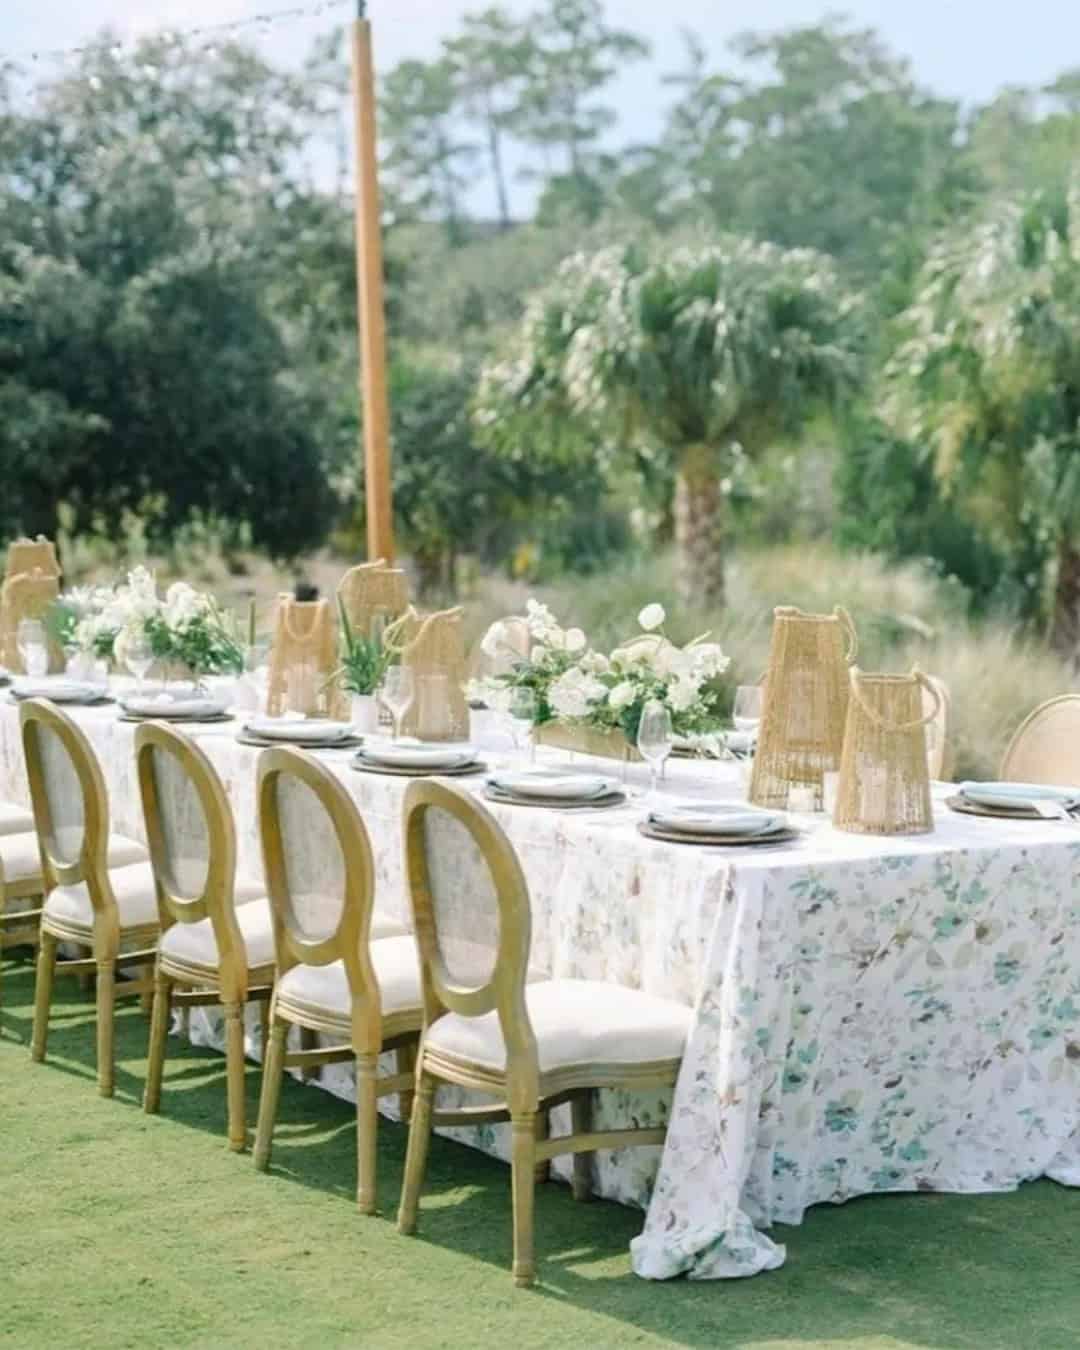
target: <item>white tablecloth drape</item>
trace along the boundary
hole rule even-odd
[[[784,1250],[762,1231],[774,1223],[798,1223],[808,1205],[880,1191],[996,1191],[1042,1175],[1080,1185],[1080,828],[1067,823],[990,821],[938,811],[935,834],[882,840],[843,834],[818,821],[793,844],[755,849],[688,847],[647,840],[635,828],[642,809],[637,801],[619,810],[576,812],[492,805],[521,856],[534,911],[534,965],[555,976],[611,980],[693,1005],[697,1014],[673,1101],[610,1092],[597,1104],[604,1122],[670,1120],[665,1150],[627,1150],[599,1158],[595,1181],[601,1194],[648,1207],[644,1231],[633,1243],[633,1268],[646,1278],[745,1276],[783,1263]],[[324,753],[361,808],[373,845],[380,905],[407,918],[400,852],[401,779],[353,772],[347,751]],[[111,795],[114,830],[143,836],[133,765],[133,728],[107,707],[75,712],[101,758]],[[201,727],[195,733],[223,778],[236,816],[241,871],[260,874],[253,788],[258,751],[236,743],[232,724]],[[16,707],[0,704],[0,796],[27,800]],[[671,789],[687,795],[737,795],[732,767],[670,764]],[[470,1132],[470,1141],[505,1155],[499,1127]],[[340,1069],[323,1082],[349,1096],[350,1085]]]

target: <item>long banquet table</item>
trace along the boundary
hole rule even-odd
[[[490,806],[520,853],[534,908],[534,965],[555,976],[611,980],[684,1002],[697,1010],[674,1100],[610,1092],[599,1105],[601,1122],[669,1119],[666,1147],[600,1155],[594,1180],[600,1194],[648,1207],[643,1232],[631,1245],[634,1271],[648,1278],[744,1276],[782,1265],[785,1250],[762,1231],[775,1223],[799,1223],[807,1206],[878,1191],[1006,1191],[1035,1176],[1080,1186],[1080,828],[1062,821],[993,821],[952,814],[938,801],[934,834],[892,840],[843,834],[819,818],[792,844],[746,849],[669,845],[639,835],[640,800],[620,809],[577,811]],[[345,751],[320,752],[359,803],[373,843],[380,905],[407,918],[400,852],[399,811],[405,780],[354,772]],[[190,728],[221,774],[235,813],[241,871],[260,874],[254,795],[256,750],[234,740],[239,722]],[[133,761],[133,728],[108,707],[74,710],[106,770],[115,830],[143,837]],[[683,795],[739,796],[735,766],[671,762],[668,788]],[[0,699],[0,797],[27,801],[16,706]],[[506,1155],[497,1128],[470,1131],[470,1142]],[[349,1096],[352,1088],[340,1067],[323,1085]]]

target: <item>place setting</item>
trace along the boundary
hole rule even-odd
[[[381,775],[413,778],[433,776],[469,776],[483,771],[488,767],[478,756],[476,747],[466,742],[429,743],[415,738],[403,737],[394,741],[367,737],[350,762],[352,768],[359,772]]]
[[[645,818],[637,824],[638,830],[644,837],[668,843],[718,847],[757,847],[784,844],[800,837],[800,832],[791,823],[786,813],[757,808],[733,802],[673,801],[669,803],[657,803],[650,807]]]
[[[1011,820],[1061,820],[1075,824],[1080,823],[1080,788],[1008,781],[986,782],[963,781],[953,795],[945,797],[945,803],[952,811],[964,814]]]
[[[285,745],[307,749],[354,749],[364,743],[364,737],[358,735],[353,722],[314,717],[308,717],[303,714],[287,712],[281,716],[259,715],[249,717],[234,737],[238,743],[258,748],[269,748]]]
[[[15,704],[31,699],[45,699],[58,704],[92,707],[110,704],[114,702],[106,687],[91,681],[78,680],[62,674],[29,677],[17,676],[10,682],[9,697]]]
[[[527,807],[542,807],[564,810],[600,810],[624,805],[628,800],[627,790],[616,778],[605,775],[546,768],[530,768],[523,769],[506,768],[492,772],[485,778],[483,794],[487,800],[500,804]]]
[[[118,721],[138,723],[150,721],[161,721],[180,724],[217,724],[231,722],[233,718],[226,701],[220,697],[204,693],[195,688],[179,688],[174,690],[164,688],[121,695],[118,700],[120,710]]]

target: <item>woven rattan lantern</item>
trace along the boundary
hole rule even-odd
[[[938,715],[942,697],[931,680],[915,668],[910,675],[867,674],[853,667],[842,757],[833,820],[837,828],[856,833],[886,835],[926,833],[933,828],[925,727]]]
[[[786,809],[791,787],[812,787],[817,803],[821,804],[823,774],[839,767],[849,692],[848,667],[856,651],[856,634],[849,614],[838,606],[831,615],[810,615],[794,607],[780,607],[775,610],[760,729],[749,794],[753,803],[776,809]]]
[[[466,668],[462,631],[462,609],[456,608],[422,617],[412,607],[386,631],[385,640],[388,646],[399,652],[402,665],[413,673],[413,699],[402,720],[402,729],[406,734],[433,741],[450,741],[466,739],[469,733],[469,714],[464,692]]]
[[[390,566],[383,559],[354,566],[343,575],[337,590],[338,603],[354,632],[370,637],[379,619],[386,626],[405,612],[409,605],[408,579],[404,570]]]
[[[338,665],[336,626],[330,604],[326,599],[300,601],[283,592],[278,599],[270,664],[267,712],[275,717],[287,711],[313,716],[344,716],[344,699],[336,677]]]
[[[61,572],[53,542],[40,534],[35,539],[21,538],[14,540],[8,545],[5,569],[5,580],[20,574],[32,574],[37,571],[59,579]]]
[[[17,640],[18,626],[25,619],[43,619],[59,595],[59,574],[36,569],[30,572],[22,572],[6,577],[0,592],[0,660],[8,670],[24,674],[24,667]],[[50,670],[63,670],[63,654],[55,640],[50,642]]]

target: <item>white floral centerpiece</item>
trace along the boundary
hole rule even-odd
[[[110,609],[115,593],[110,586],[92,585],[73,588],[61,595],[49,611],[48,624],[52,635],[63,649],[69,661],[76,660],[91,664],[96,661],[111,660],[119,628]]]
[[[642,633],[605,655],[590,648],[584,633],[578,628],[563,629],[546,606],[530,599],[524,617],[500,621],[490,626],[480,646],[485,658],[509,660],[505,669],[475,682],[469,692],[497,710],[506,709],[512,688],[529,687],[536,693],[538,728],[554,724],[596,732],[621,734],[625,745],[634,745],[644,703],[657,700],[670,710],[674,733],[687,737],[717,730],[724,722],[720,678],[731,662],[721,648],[704,634],[685,646],[677,646],[663,632],[666,614],[661,604],[648,604],[637,617]],[[521,634],[528,634],[529,646],[525,652]]]
[[[114,592],[111,603],[104,612],[103,621],[116,625],[115,653],[122,662],[126,646],[136,632],[145,635],[154,659],[166,667],[183,667],[196,682],[212,674],[239,674],[243,668],[243,651],[233,618],[222,610],[213,596],[196,590],[185,582],[177,582],[170,586],[163,599],[158,595],[155,575],[143,567],[137,567]]]

